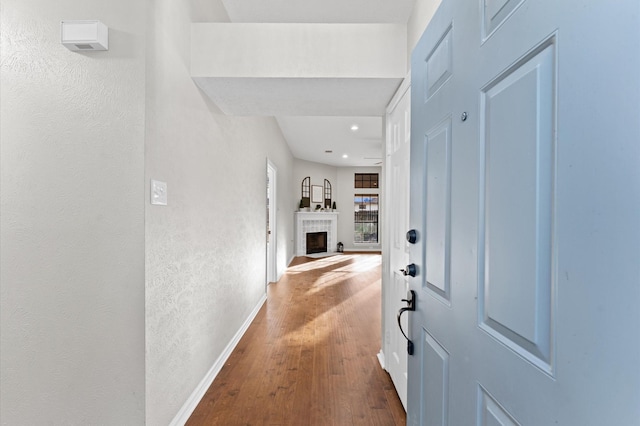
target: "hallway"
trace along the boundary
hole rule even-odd
[[[187,425],[405,425],[405,413],[387,373],[380,367],[376,355],[380,349],[381,256],[377,254],[346,254],[313,260],[305,257],[296,257],[280,282],[269,285],[267,301],[192,415]]]

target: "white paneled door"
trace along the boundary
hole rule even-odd
[[[412,55],[410,225],[419,237],[410,247],[409,261],[416,265],[417,274],[407,282],[416,293],[417,310],[408,314],[415,353],[408,357],[408,425],[640,425],[640,30],[640,1],[628,0],[604,2],[593,0],[444,0]]]
[[[391,377],[401,401],[406,409],[407,384],[407,343],[397,324],[397,313],[404,304],[401,300],[406,298],[408,287],[407,279],[401,271],[408,264],[408,244],[405,237],[409,221],[409,200],[408,196],[409,184],[410,120],[410,93],[408,85],[403,85],[397,94],[398,100],[392,107],[387,117],[386,177],[387,183],[386,209],[389,227],[388,233],[389,261],[388,275],[385,280],[384,294],[385,336],[384,348],[385,358],[385,367]],[[408,330],[407,316],[405,313],[401,319],[404,330]]]
[[[266,283],[275,282],[278,280],[277,273],[277,235],[276,230],[277,220],[276,216],[277,208],[276,188],[277,180],[277,170],[274,164],[268,160],[267,163],[267,199],[266,203],[267,209],[266,214],[267,218],[266,235],[267,254],[266,257]]]

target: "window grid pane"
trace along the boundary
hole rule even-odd
[[[378,188],[378,181],[379,183],[378,173],[355,173],[354,184],[354,188],[368,188],[373,189]]]
[[[378,243],[378,216],[379,198],[378,194],[354,194],[354,242],[359,243]]]

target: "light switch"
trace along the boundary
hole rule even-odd
[[[166,182],[157,181],[155,180],[151,180],[151,205],[167,205],[167,186]]]

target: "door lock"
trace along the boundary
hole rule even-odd
[[[402,272],[404,276],[408,276],[415,277],[417,272],[417,270],[416,265],[412,263],[406,266],[406,269],[400,269],[400,272]]]
[[[412,356],[414,352],[414,345],[412,341],[408,337],[405,333],[402,327],[401,321],[401,317],[404,312],[411,311],[415,311],[416,307],[415,306],[415,293],[412,289],[407,292],[407,299],[402,299],[402,301],[407,303],[407,306],[400,309],[397,315],[397,322],[401,332],[407,341],[407,353]]]
[[[406,234],[406,239],[409,243],[414,244],[416,243],[417,239],[417,231],[413,229],[410,229]]]

